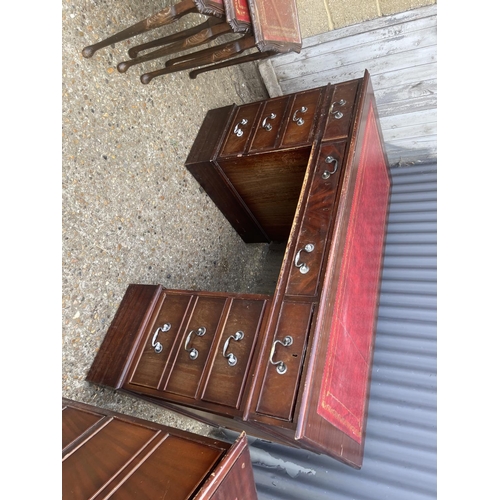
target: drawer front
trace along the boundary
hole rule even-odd
[[[233,155],[243,154],[247,148],[252,132],[257,115],[261,105],[261,102],[244,105],[238,107],[229,129],[223,146],[220,155],[221,157]]]
[[[129,384],[157,389],[171,354],[173,346],[191,300],[192,296],[186,294],[182,295],[178,295],[170,293],[163,293],[161,298],[162,302],[158,313],[152,324],[148,334],[145,339],[140,358],[129,380]]]
[[[310,192],[307,200],[304,214],[295,248],[285,294],[290,295],[300,295],[313,296],[317,294],[319,279],[326,247],[328,233],[335,214],[335,201],[344,158],[345,142],[340,142],[322,145],[315,169]]]
[[[337,85],[334,87],[332,99],[329,109],[327,123],[323,137],[324,141],[346,137],[348,136],[353,109],[357,93],[358,81],[353,81]]]
[[[285,114],[290,97],[286,96],[268,100],[265,103],[257,126],[256,131],[249,149],[250,153],[264,150],[274,148],[279,132],[285,120]]]
[[[313,305],[309,303],[303,303],[291,301],[285,301],[282,306],[276,332],[270,352],[256,409],[257,413],[267,415],[287,421],[292,420],[298,390],[305,351],[308,332],[313,310]]]
[[[322,89],[320,88],[298,93],[294,96],[284,134],[281,143],[281,147],[289,147],[298,145],[311,143],[315,125],[317,112],[319,109],[319,103],[322,93]]]
[[[217,331],[226,300],[225,298],[217,297],[198,296],[194,307],[178,347],[176,358],[165,389],[168,392],[191,398],[195,398],[200,382],[201,377]]]
[[[244,386],[248,372],[250,360],[254,349],[266,302],[262,300],[251,300],[233,299],[224,327],[216,345],[214,343],[214,351],[215,355],[201,399],[210,402],[239,409]]]

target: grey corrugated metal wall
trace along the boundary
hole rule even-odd
[[[429,163],[411,166],[391,168],[393,180],[377,328],[363,468],[356,470],[330,458],[258,440],[251,441],[251,451],[255,477],[260,500],[332,500],[427,500],[437,498],[437,399],[436,395],[437,347],[436,331],[437,255],[437,163]]]

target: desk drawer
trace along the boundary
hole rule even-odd
[[[352,81],[341,84],[335,86],[333,92],[332,100],[328,112],[328,119],[323,138],[324,141],[335,139],[339,139],[347,136],[349,132],[352,114],[353,109],[357,93],[358,85],[358,81]]]
[[[140,357],[129,380],[129,384],[154,389],[158,388],[171,355],[173,346],[178,335],[193,295],[188,294],[177,294],[173,292],[162,292],[161,301],[158,312],[151,325],[149,332],[146,336]]]
[[[286,96],[268,100],[265,102],[262,113],[249,149],[249,153],[257,152],[269,149],[274,148],[279,133],[285,120],[285,115],[290,96]]]
[[[309,328],[313,310],[313,304],[290,301],[285,301],[282,305],[276,331],[270,352],[255,412],[288,421],[293,420],[293,412],[297,396]]]
[[[221,151],[220,156],[240,155],[244,153],[247,147],[248,142],[251,136],[261,103],[255,103],[239,106],[232,121],[223,146]]]
[[[192,398],[196,397],[201,378],[215,338],[225,305],[226,299],[222,297],[198,296],[177,349],[177,353],[171,373],[166,386],[165,391],[183,396]]]
[[[312,90],[301,92],[295,94],[291,106],[288,119],[281,143],[281,148],[311,143],[318,112],[319,108],[320,99],[323,94],[323,88],[318,88]]]
[[[326,144],[322,146],[317,160],[310,192],[306,204],[305,210],[295,248],[285,293],[289,295],[300,295],[313,296],[317,294],[320,275],[329,229],[334,219],[336,195],[342,168],[346,142],[339,142]]]
[[[266,300],[240,299],[232,299],[224,326],[213,349],[214,357],[209,369],[208,378],[201,399],[205,401],[239,409],[251,358],[256,342],[266,304]]]

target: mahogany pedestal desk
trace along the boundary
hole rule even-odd
[[[187,159],[186,166],[246,242],[286,241],[286,248],[274,295],[251,295],[165,289],[161,286],[130,284],[86,380],[119,389],[200,420],[285,444],[328,455],[359,469],[362,464],[364,440],[387,213],[391,182],[370,79],[367,71],[362,78],[239,106],[233,105],[209,111]]]
[[[114,498],[137,500],[169,499],[176,500],[257,500],[257,496],[246,435],[243,434],[232,444],[132,417],[63,398],[62,403],[62,499],[79,500]]]

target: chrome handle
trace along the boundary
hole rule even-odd
[[[334,162],[334,166],[333,171],[331,171],[325,170],[322,175],[322,178],[326,180],[327,179],[332,175],[335,174],[338,168],[338,160],[331,156],[327,156],[325,159],[325,162],[330,164]]]
[[[267,119],[272,120],[276,118],[276,114],[275,113],[271,113],[269,116],[265,117],[263,121],[261,127],[268,131],[272,130],[272,125],[268,123],[266,123]]]
[[[228,359],[228,363],[230,367],[236,365],[237,361],[237,357],[232,353],[225,354],[229,346],[229,344],[231,340],[232,339],[236,341],[240,341],[244,336],[244,332],[238,330],[235,334],[230,336],[225,342],[222,353],[223,357]]]
[[[158,340],[157,342],[157,338],[160,332],[165,332],[169,331],[171,327],[171,323],[167,323],[162,326],[157,328],[157,329],[154,334],[152,340],[152,346],[154,349],[155,353],[159,354],[162,350],[163,346],[162,345]]]
[[[341,100],[337,102],[333,102],[330,107],[330,114],[333,114],[334,118],[339,119],[343,117],[343,113],[340,111],[336,111],[334,114],[334,108],[337,103],[340,106],[344,106],[347,102],[346,100],[342,99]]]
[[[277,366],[276,370],[277,370],[278,374],[284,374],[287,370],[286,364],[282,361],[272,361],[275,353],[276,345],[279,344],[284,345],[282,346],[287,347],[293,344],[293,338],[289,335],[284,337],[283,341],[279,340],[275,340],[272,346],[271,353],[270,352],[269,362],[273,365]]]
[[[242,125],[246,125],[248,122],[248,120],[244,118],[234,127],[233,133],[237,135],[237,137],[241,137],[242,136],[244,132],[240,127]]]
[[[304,124],[304,120],[302,117],[298,117],[296,116],[298,112],[304,113],[306,112],[308,108],[304,106],[300,107],[302,108],[296,110],[294,113],[292,118],[293,122],[297,122],[295,123],[300,126]]]
[[[198,351],[197,349],[193,347],[189,348],[189,342],[190,344],[192,334],[194,333],[198,336],[202,336],[206,333],[206,329],[205,327],[201,327],[196,330],[191,330],[188,335],[186,339],[184,348],[188,353],[189,351],[189,357],[191,360],[195,360],[198,356]]]
[[[305,274],[309,271],[309,267],[304,263],[299,263],[300,255],[301,251],[305,251],[309,253],[313,251],[314,250],[314,246],[312,243],[308,243],[310,244],[307,244],[297,252],[296,257],[295,255],[294,265],[299,268],[300,273]]]

